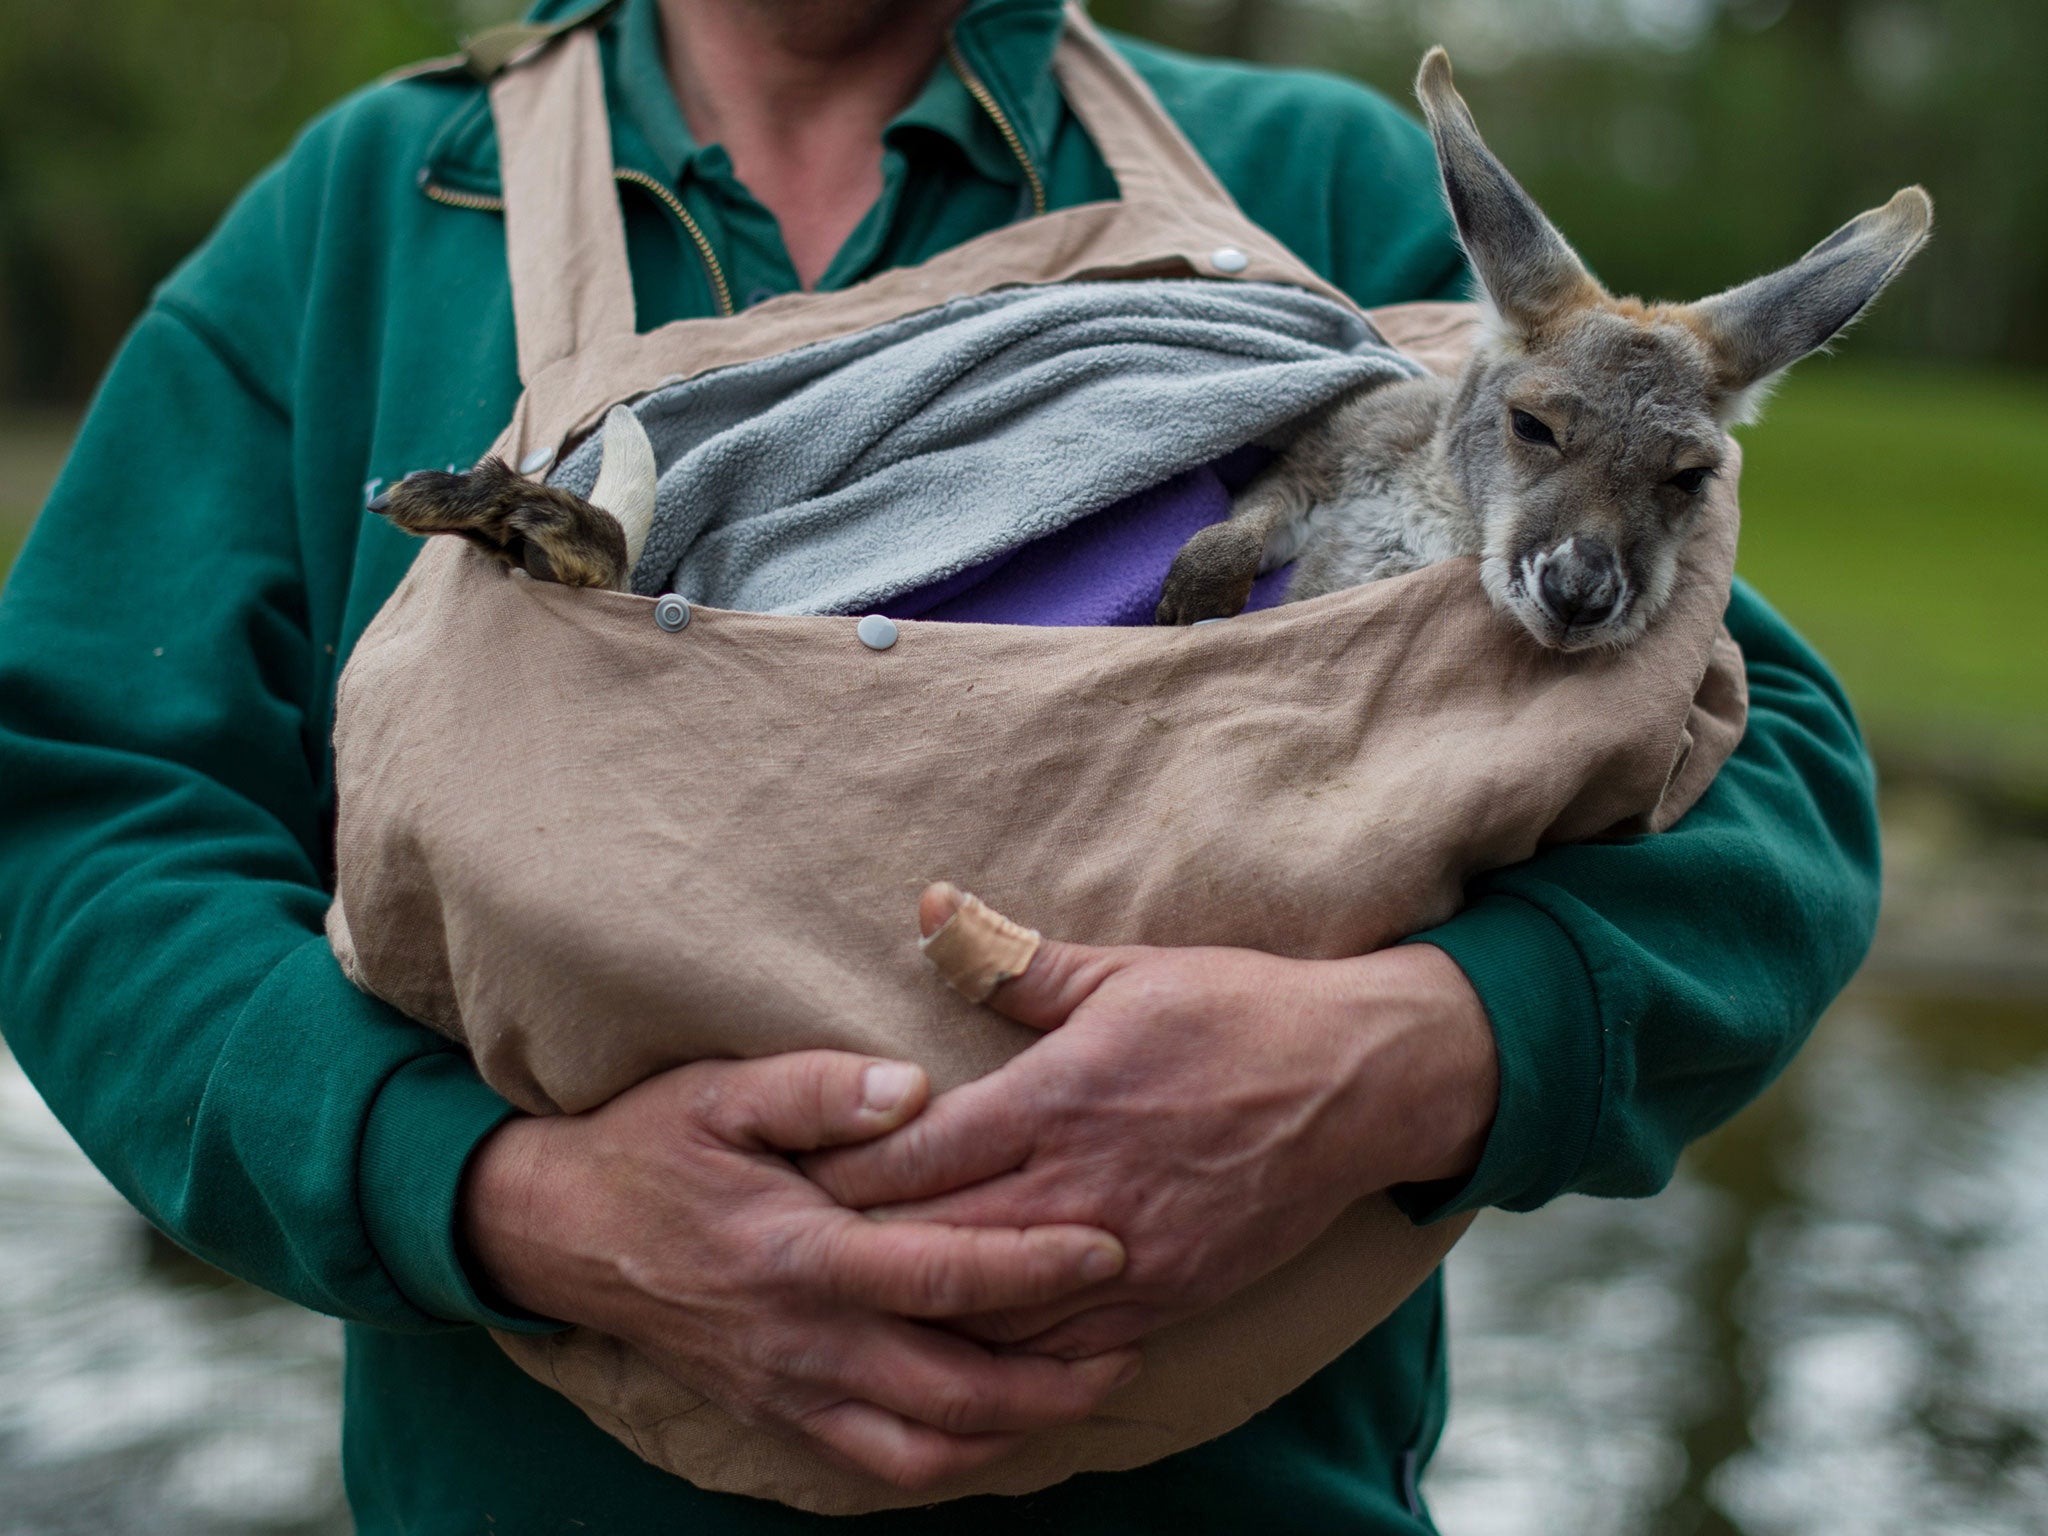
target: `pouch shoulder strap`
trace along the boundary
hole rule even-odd
[[[1069,0],[1062,37],[1053,62],[1063,96],[1112,172],[1123,201],[1166,203],[1190,208],[1217,204],[1237,213],[1235,201],[1141,77],[1115,49],[1076,2]]]
[[[521,381],[530,384],[546,367],[606,338],[633,333],[635,322],[631,277],[617,192],[598,41],[594,27],[579,26],[542,45],[544,50],[502,68],[491,84],[490,101],[499,144],[505,211],[505,230]]]

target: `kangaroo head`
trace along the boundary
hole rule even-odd
[[[1544,644],[1565,651],[1635,640],[1667,602],[1706,487],[1721,466],[1726,426],[1750,419],[1774,377],[1852,322],[1927,240],[1932,202],[1917,186],[1851,221],[1790,266],[1693,304],[1649,304],[1608,294],[1482,140],[1452,81],[1448,56],[1436,47],[1423,60],[1417,87],[1436,148],[1447,200],[1488,309],[1488,325],[1461,378],[1441,434],[1446,469],[1484,532],[1482,575],[1489,596]]]

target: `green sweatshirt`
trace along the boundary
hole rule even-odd
[[[156,296],[117,359],[0,602],[0,1020],[22,1065],[97,1164],[152,1221],[193,1252],[273,1292],[348,1320],[345,1477],[363,1533],[809,1531],[821,1522],[778,1507],[701,1492],[652,1470],[506,1361],[477,1326],[496,1319],[462,1266],[450,1220],[464,1160],[509,1111],[448,1042],[350,988],[322,937],[334,809],[330,729],[337,673],[419,547],[362,510],[377,486],[418,466],[468,464],[494,439],[518,392],[494,145],[483,89],[454,72],[366,89],[317,121]],[[1727,617],[1747,656],[1753,708],[1746,740],[1696,810],[1667,834],[1560,849],[1476,882],[1466,912],[1426,936],[1457,958],[1483,998],[1501,1046],[1501,1107],[1479,1169],[1458,1186],[1402,1192],[1417,1220],[1488,1204],[1528,1210],[1566,1191],[1645,1196],[1664,1184],[1680,1149],[1771,1081],[1866,950],[1878,900],[1872,776],[1844,698],[1816,656],[1740,584]],[[1223,1439],[1132,1474],[1085,1477],[1037,1496],[851,1522],[861,1531],[1412,1532],[1429,1528],[1414,1487],[1445,1414],[1442,1297],[1432,1281],[1380,1329],[1296,1394]],[[1119,43],[1250,215],[1365,305],[1453,293],[1462,273],[1422,131],[1382,99],[1340,79],[1201,61]],[[775,222],[737,183],[721,149],[692,143],[663,75],[655,0],[629,0],[603,23],[620,184],[643,328],[796,286]],[[1015,152],[946,65],[886,132],[884,193],[825,276],[827,288],[924,257],[1018,216],[1028,189]],[[1056,208],[1113,194],[1113,184],[1049,78],[1058,0],[974,0],[958,28],[959,49],[1009,118]],[[709,244],[708,257],[648,181],[680,198]]]

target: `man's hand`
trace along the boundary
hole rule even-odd
[[[1491,1030],[1469,981],[1442,950],[1411,945],[1348,961],[1298,961],[1237,949],[1101,948],[1047,942],[1024,973],[989,999],[998,1012],[1051,1033],[994,1073],[942,1096],[922,1117],[882,1140],[806,1159],[806,1171],[842,1202],[897,1219],[1015,1226],[1076,1222],[1117,1232],[1130,1254],[1122,1277],[1087,1294],[992,1312],[961,1325],[971,1334],[1073,1359],[1131,1343],[1149,1331],[1221,1300],[1301,1251],[1353,1200],[1396,1184],[1462,1176],[1475,1166],[1496,1106],[1499,1076]],[[926,933],[948,914],[926,909]]]
[[[747,1062],[704,1062],[669,1071],[584,1115],[513,1119],[482,1143],[465,1177],[460,1213],[464,1239],[484,1278],[516,1308],[593,1327],[633,1343],[676,1381],[750,1422],[783,1431],[904,1488],[917,1488],[996,1459],[1025,1431],[1081,1419],[1137,1369],[1136,1352],[1114,1351],[1071,1362],[1038,1354],[1005,1355],[918,1321],[1053,1303],[1116,1275],[1125,1257],[1115,1237],[1080,1225],[1035,1225],[1033,1230],[872,1221],[836,1204],[782,1155],[865,1140],[902,1125],[924,1105],[928,1085],[918,1068],[819,1050]]]

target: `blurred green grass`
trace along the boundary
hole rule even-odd
[[[1743,527],[1737,569],[1797,624],[1837,669],[1877,749],[1892,760],[2023,784],[2032,792],[2048,784],[2048,597],[2048,379],[1983,372],[1814,359],[1793,374],[1758,426],[1744,430]]]
[[[2017,784],[2032,794],[2048,793],[2048,409],[2048,379],[1823,358],[1802,364],[1756,426],[1745,430],[1744,522],[1739,569],[1807,634],[1838,670],[1881,756],[1919,766]],[[0,417],[0,570],[6,569],[59,467],[72,419],[50,414]]]

